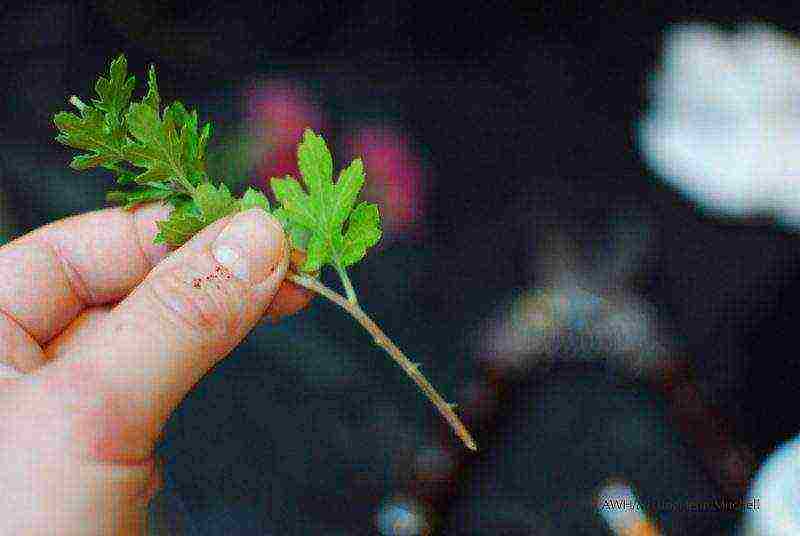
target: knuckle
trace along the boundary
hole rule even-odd
[[[216,337],[222,333],[229,333],[237,330],[241,323],[246,299],[244,288],[235,281],[209,276],[201,277],[184,268],[169,270],[153,280],[149,286],[150,297],[156,302],[167,321],[177,323],[182,327],[202,337]]]

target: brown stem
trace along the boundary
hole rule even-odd
[[[419,387],[469,449],[477,452],[477,445],[467,429],[453,410],[453,406],[444,400],[423,374],[419,370],[418,365],[409,360],[404,354],[385,334],[369,316],[357,305],[349,301],[314,278],[294,273],[288,273],[287,279],[326,298],[339,306],[351,315],[366,330],[372,335],[376,344],[384,349],[391,357]]]

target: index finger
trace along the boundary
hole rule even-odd
[[[59,333],[86,307],[117,301],[127,295],[168,252],[167,246],[152,243],[157,230],[156,221],[166,219],[171,211],[169,206],[155,203],[129,211],[118,208],[109,208],[63,219],[33,231],[0,248],[0,320],[14,323],[40,344],[44,344]]]

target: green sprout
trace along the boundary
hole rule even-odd
[[[420,388],[468,448],[477,450],[476,443],[454,411],[454,405],[446,402],[420,371],[361,308],[346,269],[360,261],[382,236],[378,205],[357,201],[365,180],[365,171],[361,159],[354,159],[333,181],[333,160],[324,138],[307,128],[298,149],[298,162],[302,183],[293,177],[274,178],[270,181],[278,206],[272,208],[264,192],[249,188],[237,199],[222,182],[216,186],[206,172],[206,151],[212,132],[211,122],[200,127],[196,110],[189,111],[178,100],[162,109],[154,65],[149,68],[146,95],[138,102],[131,102],[136,77],[128,75],[126,58],[122,54],[111,63],[107,77],[100,76],[95,86],[97,97],[88,105],[74,95],[69,100],[79,113],[59,112],[53,118],[58,131],[57,142],[85,152],[74,157],[69,166],[78,171],[100,167],[113,173],[120,188],[109,192],[108,200],[129,209],[143,203],[158,201],[170,204],[173,208],[167,220],[156,222],[159,230],[154,241],[178,247],[211,223],[239,211],[260,208],[275,216],[283,225],[292,246],[305,259],[300,267],[293,264],[287,279],[326,298],[346,311],[363,327]],[[319,272],[326,264],[336,271],[344,289],[344,296],[324,285],[319,279]]]

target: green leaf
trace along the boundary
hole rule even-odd
[[[112,171],[121,189],[109,193],[109,200],[131,207],[144,202],[162,200],[176,206],[168,220],[159,223],[158,241],[179,245],[204,227],[234,212],[256,207],[271,211],[270,204],[265,194],[249,187],[240,199],[235,199],[225,184],[213,185],[206,170],[206,154],[212,131],[211,123],[200,125],[196,110],[188,110],[181,101],[174,101],[162,110],[155,66],[150,64],[147,74],[147,92],[139,102],[130,102],[136,78],[128,74],[126,57],[121,54],[111,62],[107,74],[100,76],[94,87],[97,96],[89,105],[74,95],[70,100],[78,112],[59,112],[54,117],[58,142],[83,151],[73,158],[70,165],[78,171],[100,166]],[[273,213],[282,223],[294,247],[307,252],[303,271],[315,272],[326,263],[340,271],[358,261],[381,238],[380,219],[376,206],[362,203],[355,207],[365,180],[363,161],[355,159],[334,179],[333,158],[323,137],[306,128],[297,152],[300,181],[290,176],[272,179],[271,186],[279,205]],[[217,176],[231,176],[217,169]],[[249,157],[249,148],[240,152]],[[232,161],[228,154],[223,161]]]
[[[185,123],[188,118],[189,114],[184,105],[179,101],[175,101],[164,110],[164,118],[170,117],[177,127],[181,128]]]
[[[196,159],[198,143],[197,122],[197,114],[194,110],[192,114],[187,114],[181,127],[180,146],[181,155],[185,165],[188,165],[192,160]]]
[[[323,233],[312,233],[308,241],[306,252],[307,257],[302,269],[309,272],[314,272],[319,270],[323,264],[330,262],[332,251],[332,246]]]
[[[209,140],[212,133],[212,123],[206,123],[203,128],[200,134],[198,144],[197,155],[198,159],[204,159],[207,146]]]
[[[292,176],[288,176],[282,179],[278,178],[271,178],[271,185],[276,198],[281,205],[287,219],[288,220],[310,230],[316,227],[318,218],[317,212],[312,206],[312,200],[303,190],[300,184]]]
[[[206,181],[205,164],[199,154],[200,141],[197,131],[197,111],[189,113],[180,101],[173,102],[163,113],[163,119],[159,117],[158,111],[144,101],[131,104],[127,115],[128,129],[136,141],[128,141],[124,151],[126,158],[136,166],[146,168],[148,172],[136,180],[139,182],[158,180],[167,183],[171,182],[176,190],[190,192],[192,187]]]
[[[159,231],[156,237],[157,243],[164,243],[174,246],[180,246],[202,229],[219,219],[235,212],[239,209],[239,200],[234,199],[226,186],[222,184],[216,187],[207,181],[199,185],[191,201],[178,201],[168,220],[157,223]]]
[[[140,103],[132,103],[127,114],[127,122],[130,132],[138,141],[146,146],[151,143],[156,144],[162,153],[168,154],[164,147],[165,141],[161,127],[161,122],[158,111],[146,104]]]
[[[167,167],[156,162],[153,167],[135,177],[135,182],[139,184],[145,184],[153,182],[162,182],[168,180],[173,174],[171,170]]]
[[[298,146],[298,166],[304,181],[312,197],[318,197],[323,201],[331,200],[333,193],[332,171],[333,167],[332,157],[323,138],[315,133],[310,129],[305,129],[302,143]]]
[[[75,96],[68,100],[78,109],[79,115],[69,112],[60,112],[54,115],[54,124],[60,132],[56,139],[59,143],[88,152],[79,156],[73,160],[71,165],[74,169],[83,170],[102,165],[116,162],[123,159],[122,149],[124,145],[125,129],[121,115],[123,109],[127,106],[135,81],[134,77],[128,77],[124,56],[120,56],[111,64],[109,78],[100,78],[95,87],[100,98],[93,100],[94,106],[88,105]]]
[[[267,197],[261,192],[252,188],[248,188],[239,202],[241,212],[253,208],[260,208],[268,212],[270,211],[270,206]]]
[[[309,228],[296,224],[292,218],[287,216],[286,208],[280,207],[273,212],[273,214],[281,223],[289,237],[293,248],[299,250],[306,251],[308,242],[311,236],[311,232]]]
[[[202,230],[206,225],[204,220],[199,213],[197,206],[194,201],[189,201],[178,205],[171,213],[167,220],[156,222],[159,231],[154,239],[154,243],[164,243],[176,247],[182,245],[198,232]]]
[[[331,224],[336,228],[340,228],[345,221],[352,210],[355,201],[363,186],[365,179],[363,164],[362,160],[357,158],[344,170],[340,174],[338,181],[335,187],[334,205],[331,211],[332,215]]]
[[[117,204],[122,204],[124,208],[129,209],[139,204],[149,202],[161,200],[165,200],[174,194],[171,190],[157,187],[150,186],[131,191],[110,191],[107,195],[107,201]]]
[[[136,179],[136,175],[127,171],[123,171],[118,173],[117,180],[117,184],[123,186],[128,185],[134,183]]]
[[[95,90],[99,98],[93,100],[94,107],[106,113],[112,128],[116,126],[130,99],[135,83],[135,76],[127,77],[127,62],[125,56],[121,54],[110,65],[108,78],[100,77],[95,85]]]
[[[141,102],[151,108],[158,113],[160,105],[160,97],[156,79],[155,66],[151,63],[148,73],[148,92]]]
[[[119,160],[110,155],[100,154],[82,154],[73,158],[70,164],[70,167],[79,171],[96,167],[100,165],[113,163]]]
[[[274,215],[282,222],[295,248],[305,250],[307,259],[301,269],[307,272],[316,272],[322,265],[329,264],[343,270],[363,258],[368,248],[374,246],[381,237],[379,213],[375,205],[361,203],[354,210],[353,206],[363,186],[365,180],[363,162],[358,158],[342,171],[335,184],[332,177],[333,164],[332,157],[323,138],[307,128],[298,150],[299,166],[306,189],[293,177],[271,179],[272,189],[280,205]]]
[[[345,267],[356,263],[364,257],[367,249],[373,246],[380,240],[382,233],[380,227],[380,218],[377,205],[364,202],[361,202],[352,212],[344,238],[344,242],[340,260]]]
[[[131,192],[123,191],[113,190],[106,193],[106,201],[110,203],[117,204],[126,204]]]
[[[226,185],[222,182],[219,187],[215,187],[210,183],[207,182],[200,185],[197,189],[194,195],[194,200],[206,226],[221,218],[233,213],[239,208],[238,201],[233,198]]]

